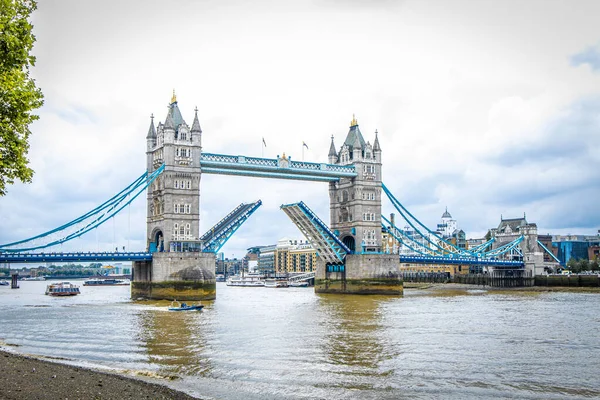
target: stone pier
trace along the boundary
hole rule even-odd
[[[215,254],[194,252],[183,253],[173,252],[155,252],[152,261],[137,261],[133,263],[133,279],[131,289],[131,298],[135,299],[178,300],[185,301],[212,300],[216,298],[215,264]]]
[[[322,262],[318,262],[315,278],[315,293],[362,294],[403,295],[403,283],[399,271],[400,266],[398,256],[389,254],[348,254],[345,260],[345,265],[326,265]]]

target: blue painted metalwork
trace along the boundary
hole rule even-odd
[[[91,252],[85,253],[77,252],[73,253],[67,252],[60,252],[56,253],[0,253],[0,263],[37,263],[60,262],[84,262],[107,261],[148,261],[152,260],[152,254],[148,252]]]
[[[524,236],[520,236],[514,240],[488,252],[484,253],[485,257],[496,257],[504,254],[512,250],[516,250],[522,257],[522,254],[517,246],[524,240]]]
[[[493,236],[491,239],[484,243],[469,249],[472,253],[476,254],[478,257],[482,257],[484,252],[490,245],[494,243],[496,239]]]
[[[346,255],[353,253],[304,202],[283,205],[280,207],[297,226],[317,251],[320,257],[327,262],[343,262]]]
[[[149,186],[164,170],[164,164],[150,174],[144,173],[131,184],[116,195],[99,206],[79,217],[59,227],[33,237],[16,242],[0,245],[0,252],[25,252],[42,249],[61,244],[81,236],[91,230],[96,228],[117,214],[127,206]],[[30,244],[37,240],[41,240],[55,234],[60,234],[60,232],[66,232],[58,239],[49,241],[38,245]],[[68,229],[83,223],[85,224],[68,234]],[[83,222],[91,218],[89,222]]]
[[[392,204],[409,225],[422,237],[428,242],[443,252],[447,252],[453,256],[458,256],[475,257],[475,254],[465,249],[461,249],[450,243],[444,240],[424,225],[405,208],[392,194],[382,182],[382,189],[388,197]],[[435,236],[438,241],[437,243],[431,240],[428,235],[423,234],[411,221],[411,219],[413,220],[431,235]],[[406,216],[410,216],[410,219]]]
[[[438,253],[434,253],[431,249],[422,249],[420,250],[404,241],[400,236],[396,235],[394,231],[399,232],[400,234],[401,230],[395,229],[391,229],[386,226],[382,223],[382,229],[386,232],[391,235],[401,244],[416,253],[425,256],[432,256],[432,252],[433,253],[442,257]],[[389,222],[382,214],[382,219],[389,224]],[[422,247],[421,243],[416,242],[413,240],[416,244]]]
[[[439,264],[466,265],[472,265],[493,266],[497,268],[505,267],[510,268],[524,268],[524,264],[523,261],[513,261],[507,260],[487,259],[465,258],[452,258],[428,256],[400,256],[400,263]]]
[[[555,261],[564,266],[564,265],[543,243],[538,240],[537,241],[538,245],[542,247]]]
[[[352,178],[357,176],[354,165],[346,165],[346,166],[322,163],[303,162],[293,161],[289,158],[285,159],[271,159],[252,157],[227,155],[208,153],[202,153],[200,161],[202,173],[260,177],[301,180],[330,182],[337,181],[341,178]]]
[[[246,204],[243,203],[237,207],[230,213],[209,230],[201,237],[202,245],[202,252],[206,252],[217,253],[227,241],[256,210],[262,205],[262,201],[258,200],[257,202]]]

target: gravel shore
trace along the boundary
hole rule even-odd
[[[23,356],[0,350],[0,399],[12,400],[21,399],[31,400],[36,399],[67,399],[71,400],[80,399],[168,399],[187,400],[196,398],[161,385],[146,382],[141,380],[64,364]]]

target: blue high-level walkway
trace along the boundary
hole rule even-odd
[[[200,162],[202,173],[211,174],[246,176],[298,180],[329,182],[337,181],[341,178],[352,178],[357,176],[354,165],[339,165],[298,161],[292,161],[290,157],[274,159],[207,153],[202,153]]]

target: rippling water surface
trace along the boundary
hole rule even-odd
[[[231,288],[218,283],[216,302],[206,302],[203,312],[167,312],[168,302],[133,302],[129,300],[129,287],[81,287],[82,295],[68,298],[44,297],[45,282],[25,281],[18,290],[0,286],[0,341],[20,352],[66,359],[81,365],[96,366],[161,377],[166,384],[204,398],[246,399],[295,398],[351,399],[440,398],[600,398],[600,294],[506,292],[501,294],[477,290],[460,292],[405,290],[405,297],[316,295],[312,288]]]

